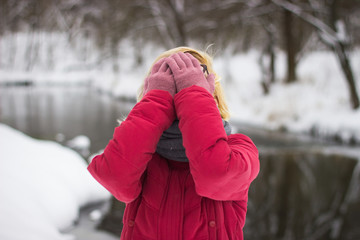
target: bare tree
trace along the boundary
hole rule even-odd
[[[307,4],[306,7],[312,11],[310,12],[304,10],[304,7],[284,0],[272,0],[276,5],[280,6],[296,15],[313,26],[316,30],[321,41],[334,52],[339,62],[347,82],[352,108],[355,109],[359,108],[360,104],[355,79],[350,62],[347,50],[348,48],[348,38],[344,30],[343,25],[344,19],[340,19],[337,13],[339,1],[335,0],[331,0],[329,4],[324,4],[325,9],[318,9],[315,4]],[[325,11],[330,18],[328,22],[316,15],[321,11]]]
[[[274,25],[268,22],[263,21],[262,23],[263,27],[267,34],[266,36],[267,36],[265,44],[260,57],[259,62],[260,68],[262,72],[262,85],[264,93],[264,94],[268,94],[270,91],[270,87],[275,81],[275,45],[276,47],[275,39],[276,29]]]

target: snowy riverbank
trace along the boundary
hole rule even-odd
[[[79,216],[79,209],[87,204],[108,199],[111,195],[95,181],[86,170],[86,162],[77,153],[54,142],[37,140],[29,137],[5,125],[0,124],[0,186],[1,203],[0,208],[0,239],[12,240],[21,239],[37,240],[42,239],[52,240],[75,239],[70,235],[63,234],[59,232],[72,226]]]
[[[281,82],[285,75],[285,55],[279,51],[276,58],[276,83],[271,86],[270,94],[265,96],[262,92],[260,68],[258,64],[259,52],[253,49],[246,53],[233,55],[226,50],[217,52],[214,61],[214,67],[222,79],[232,115],[232,119],[268,129],[279,130],[309,134],[318,137],[333,139],[346,143],[355,143],[360,144],[360,109],[355,111],[351,109],[348,90],[343,74],[333,53],[326,51],[321,51],[309,53],[302,58],[298,66],[298,83],[287,85]],[[2,54],[0,74],[0,83],[4,84],[19,81],[26,81],[36,84],[64,85],[79,84],[88,84],[117,98],[128,99],[135,99],[137,90],[153,60],[158,55],[164,50],[147,45],[142,46],[142,49],[135,49],[129,41],[124,41],[120,44],[118,56],[114,58],[105,55],[98,50],[90,39],[84,39],[80,37],[72,43],[68,42],[66,35],[58,33],[43,33],[33,36],[23,33],[4,36],[0,44]],[[351,53],[350,57],[357,83],[358,93],[360,91],[360,48]],[[135,55],[141,52],[143,59],[143,63],[137,66]],[[37,49],[38,53],[28,56],[27,45]],[[14,53],[11,49],[18,49]],[[31,62],[26,61],[31,58]]]
[[[305,56],[298,66],[298,82],[287,85],[281,82],[285,74],[285,61],[283,55],[279,54],[276,69],[278,82],[271,86],[269,95],[262,94],[260,70],[256,61],[259,55],[255,52],[249,52],[248,54],[235,56],[229,61],[228,70],[232,83],[225,85],[230,107],[234,119],[270,129],[310,134],[316,137],[335,139],[341,142],[360,144],[360,109],[355,110],[351,109],[348,90],[345,80],[334,55],[329,52],[315,52]],[[357,81],[358,92],[360,93],[360,69],[355,66],[360,66],[360,50],[354,52],[351,58],[354,71]],[[221,66],[221,59],[218,60]]]

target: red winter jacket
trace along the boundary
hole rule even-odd
[[[167,91],[157,90],[150,91],[135,106],[121,125],[115,129],[114,135],[102,154],[95,157],[88,168],[93,177],[112,193],[119,200],[126,203],[125,211],[123,220],[124,226],[121,237],[122,240],[134,239],[195,240],[210,239],[243,239],[242,229],[245,222],[249,186],[259,172],[258,150],[248,136],[240,134],[226,135],[220,114],[213,97],[203,88],[196,86],[191,86],[176,94],[174,100]],[[178,162],[166,159],[155,153],[156,147],[161,135],[174,121],[176,114],[179,120],[179,127],[183,136],[183,142],[189,162]]]

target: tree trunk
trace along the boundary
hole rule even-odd
[[[264,94],[267,95],[270,91],[270,87],[275,81],[275,55],[273,47],[274,45],[273,39],[271,35],[271,33],[269,33],[269,40],[266,47],[263,51],[259,59],[259,63],[262,74],[262,85]]]
[[[35,33],[31,30],[27,37],[26,42],[25,61],[26,66],[25,69],[26,71],[30,71],[32,66],[32,59],[34,40],[34,35]]]
[[[357,91],[356,83],[354,77],[352,69],[350,64],[349,59],[346,53],[345,46],[340,41],[337,46],[332,49],[335,53],[341,66],[344,75],[347,82],[350,95],[350,99],[351,103],[353,109],[357,109],[360,105],[359,98]]]
[[[166,26],[168,25],[165,20],[161,14],[162,9],[159,2],[155,0],[148,0],[151,11],[152,14],[156,24],[156,27],[162,40],[165,47],[165,48],[169,49],[173,47],[174,47],[175,41],[174,37],[172,37],[170,32],[169,31]]]
[[[168,4],[169,5],[172,12],[173,17],[172,21],[174,22],[168,27],[172,28],[173,34],[175,38],[175,41],[176,47],[181,46],[186,46],[187,44],[187,40],[186,33],[184,27],[184,22],[183,15],[185,14],[183,11],[183,9],[179,9],[179,7],[173,2],[169,0],[168,1],[167,0]]]
[[[180,16],[176,16],[176,25],[179,36],[180,37],[176,39],[177,48],[179,46],[186,46],[187,44],[186,34],[184,30],[183,22]],[[177,13],[176,15],[178,15]]]
[[[269,41],[268,44],[268,52],[270,59],[269,67],[269,71],[270,77],[269,75],[270,80],[270,84],[275,83],[275,53],[274,49],[275,43],[275,39],[274,32],[270,30],[268,32]]]
[[[346,48],[347,48],[346,43],[341,40],[343,39],[338,39],[334,45],[335,46],[330,46],[336,55],[339,62],[347,83],[349,91],[351,104],[353,109],[357,109],[359,106],[359,97],[357,91],[356,84],[353,73],[347,53]],[[329,5],[329,25],[336,33],[339,29],[336,28],[336,23],[339,19],[338,12],[340,2],[337,0],[332,0]]]
[[[294,36],[292,28],[293,28],[293,16],[291,12],[285,9],[284,10],[284,32],[285,48],[287,55],[287,75],[285,80],[287,84],[288,83],[295,82],[297,78],[296,73],[296,49]]]

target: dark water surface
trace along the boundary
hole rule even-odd
[[[247,221],[245,226],[244,233],[246,239],[360,239],[360,150],[355,147],[346,147],[327,142],[312,139],[308,137],[300,137],[289,134],[272,132],[235,122],[231,122],[236,130],[250,136],[258,147],[260,151],[261,170],[259,176],[250,187]],[[115,100],[108,95],[100,94],[89,86],[67,87],[33,86],[29,87],[0,87],[0,122],[7,124],[35,138],[54,140],[58,133],[64,134],[66,141],[78,135],[87,135],[91,141],[90,152],[94,153],[104,148],[112,136],[113,130],[118,124],[116,120],[126,115],[135,104]]]
[[[65,138],[64,142],[73,138],[79,135],[85,135],[89,137],[91,141],[90,151],[93,153],[103,149],[111,138],[114,128],[118,125],[117,120],[127,115],[134,103],[120,101],[114,101],[111,96],[99,93],[91,87],[85,86],[40,86],[20,87],[0,87],[0,121],[33,137],[40,139],[55,140],[57,134],[62,133]]]

